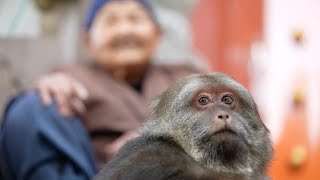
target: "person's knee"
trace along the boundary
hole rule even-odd
[[[82,126],[81,122],[77,117],[72,121],[65,120],[58,112],[55,103],[49,106],[45,106],[41,103],[40,99],[36,93],[30,93],[19,96],[9,104],[6,111],[0,134],[0,169],[4,168],[8,175],[15,175],[17,174],[22,177],[36,167],[45,160],[52,159],[63,159],[71,163],[78,163],[77,158],[82,158],[88,155],[88,153],[83,153],[83,157],[77,157],[83,146],[90,146],[89,138],[87,136],[86,132]],[[24,163],[19,162],[23,159]]]
[[[40,119],[36,117],[40,114],[45,112],[45,108],[41,103],[39,98],[36,93],[27,93],[15,98],[12,102],[9,103],[5,114],[4,117],[4,125],[10,127],[14,127],[15,131],[16,130],[23,130],[25,126],[30,128],[37,125],[36,121]],[[22,129],[18,128],[21,127],[22,125]]]
[[[56,131],[72,131],[72,129],[76,129],[83,128],[81,121],[77,116],[67,117],[62,116],[59,112],[57,107],[55,103],[50,104],[52,105],[47,106],[42,103],[39,96],[34,92],[30,93],[27,93],[15,98],[12,102],[8,104],[6,112],[4,118],[3,129],[8,132],[9,131],[14,130],[15,132],[20,131],[29,133],[36,130],[42,132],[48,131],[48,129]]]

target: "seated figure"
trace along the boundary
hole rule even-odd
[[[151,100],[165,90],[169,85],[190,74],[199,72],[199,70],[185,65],[153,65],[152,58],[161,34],[161,30],[152,8],[147,0],[93,0],[89,10],[83,39],[91,59],[84,63],[67,65],[58,68],[54,71],[40,78],[37,82],[35,91],[26,92],[12,99],[6,108],[0,134],[0,171],[4,179],[31,179],[35,180],[50,179],[91,179],[104,164],[109,161],[122,145],[133,137],[137,136],[137,129],[148,117],[148,106]]]

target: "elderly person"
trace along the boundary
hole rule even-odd
[[[161,31],[151,6],[147,0],[93,0],[86,23],[86,30],[84,34],[84,42],[90,55],[90,62],[70,65],[58,68],[53,72],[39,79],[36,86],[38,91],[25,93],[12,100],[6,108],[0,136],[0,164],[1,172],[5,179],[90,179],[102,165],[106,163],[128,139],[136,136],[140,124],[148,118],[148,112],[147,107],[151,100],[162,92],[171,84],[181,78],[199,71],[187,66],[175,65],[152,65],[152,59]]]

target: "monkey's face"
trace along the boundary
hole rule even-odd
[[[179,83],[165,92],[157,101],[153,113],[153,118],[150,123],[156,128],[155,133],[169,136],[176,140],[188,154],[192,156],[195,160],[209,168],[213,168],[217,170],[226,172],[230,171],[239,173],[259,170],[266,165],[270,158],[272,150],[269,138],[269,132],[261,120],[257,111],[256,106],[252,98],[246,89],[241,85],[232,79],[222,74],[212,74],[208,75],[198,75],[192,76]]]
[[[240,148],[247,143],[242,141],[246,139],[241,136],[247,136],[248,132],[246,127],[245,119],[241,116],[240,99],[237,94],[234,90],[227,87],[223,87],[204,87],[195,92],[193,96],[194,97],[190,103],[190,111],[194,112],[190,117],[192,122],[189,122],[195,127],[193,134],[199,134],[197,141],[204,145],[208,147],[213,145],[221,147],[215,148],[211,147],[211,149],[215,151],[218,150],[223,152],[218,152],[230,159],[235,154],[234,151],[243,150]],[[241,144],[242,146],[237,146]]]
[[[184,129],[185,136],[189,137],[193,141],[190,145],[195,151],[202,152],[201,157],[198,159],[203,162],[217,163],[217,162],[226,166],[233,166],[239,162],[245,161],[243,160],[244,155],[250,154],[251,145],[249,143],[255,139],[257,134],[256,131],[266,131],[258,115],[254,114],[255,117],[246,117],[245,114],[250,114],[245,111],[250,110],[251,114],[256,113],[245,101],[249,99],[244,100],[237,90],[225,84],[219,84],[217,87],[215,82],[212,86],[207,85],[199,88],[194,92],[189,94],[193,97],[187,112],[184,113],[189,115],[189,117],[185,119],[185,125],[182,121],[179,128]],[[188,123],[191,125],[191,129],[185,129]]]

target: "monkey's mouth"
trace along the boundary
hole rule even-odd
[[[224,129],[221,129],[213,133],[213,135],[225,135],[223,134],[228,135],[237,135],[235,131],[232,130],[227,128],[222,128]]]

